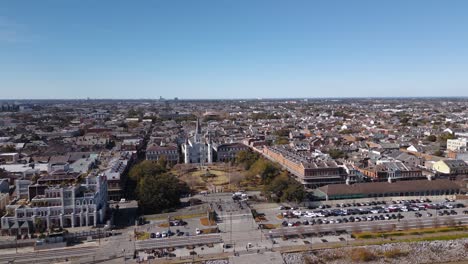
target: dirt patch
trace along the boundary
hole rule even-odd
[[[210,220],[206,217],[200,219],[200,223],[204,226],[215,226],[216,224],[216,222],[212,220]]]
[[[158,224],[159,227],[168,228],[170,226],[168,222],[166,222]]]
[[[203,234],[205,234],[218,233],[219,231],[217,227],[215,228],[202,229],[201,232]]]
[[[145,240],[150,238],[150,234],[146,232],[135,232],[135,236],[137,240]]]
[[[278,226],[279,225],[269,224],[263,224],[262,227],[264,229],[268,229],[268,230],[272,229],[276,229]]]

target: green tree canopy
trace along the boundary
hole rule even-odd
[[[263,158],[260,158],[252,165],[249,171],[250,175],[259,175],[261,178],[263,184],[267,184],[271,182],[279,173],[280,171],[279,167],[275,164]]]
[[[276,201],[293,201],[298,203],[304,200],[306,193],[303,185],[299,183],[295,180],[288,177],[288,172],[284,171],[272,180],[269,184],[265,185],[264,190],[266,196]]]
[[[438,141],[443,142],[445,142],[445,144],[447,140],[450,139],[456,139],[456,136],[450,133],[444,133],[440,135],[439,134]]]
[[[285,137],[279,137],[275,140],[275,144],[278,145],[285,145],[289,143],[289,140]]]
[[[283,191],[283,193],[281,197],[281,201],[293,201],[297,203],[299,203],[303,201],[305,197],[306,193],[303,185],[299,183],[296,181],[290,179],[290,181],[287,188]]]
[[[259,156],[259,154],[255,152],[248,150],[244,151],[241,151],[237,154],[236,159],[236,163],[243,166],[245,170],[249,170],[252,165],[258,160]]]
[[[273,134],[278,136],[281,137],[288,137],[290,132],[288,129],[283,129],[285,128],[277,130],[274,132],[273,133]]]
[[[137,192],[139,200],[139,204],[143,207],[145,213],[150,212],[158,213],[170,209],[175,208],[180,205],[180,199],[181,195],[188,193],[190,188],[184,183],[179,181],[174,175],[168,173],[165,173],[151,177],[147,176],[140,179],[137,186]]]
[[[167,168],[158,163],[152,161],[146,160],[145,160],[136,165],[130,170],[129,175],[132,179],[137,181],[145,177],[150,176],[154,176],[167,172]]]
[[[340,150],[336,149],[332,149],[327,153],[331,156],[330,157],[334,159],[343,158],[346,156],[344,152]]]

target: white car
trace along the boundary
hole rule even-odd
[[[201,234],[201,230],[197,228],[195,231],[195,232],[197,235]]]
[[[293,211],[292,213],[296,216],[301,216],[302,214],[302,212],[300,211]]]

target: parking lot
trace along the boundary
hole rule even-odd
[[[382,223],[391,221],[404,222],[408,221],[413,223],[425,219],[432,219],[445,216],[444,221],[454,218],[459,218],[467,213],[466,205],[461,202],[447,200],[434,202],[430,200],[400,200],[392,202],[376,201],[364,203],[345,204],[337,202],[335,205],[324,205],[314,208],[298,208],[284,206],[260,211],[265,214],[266,221],[261,224],[270,224],[276,227],[292,227],[312,225],[332,225],[363,222],[378,222]]]
[[[190,217],[180,221],[165,219],[153,220],[146,224],[138,227],[137,231],[148,233],[150,237],[137,244],[141,246],[143,256],[148,254],[156,256],[189,256],[193,254],[237,251],[242,250],[263,250],[274,246],[311,245],[333,242],[345,242],[353,239],[350,233],[364,231],[386,231],[447,225],[468,224],[468,218],[466,202],[449,200],[408,200],[355,202],[349,203],[322,204],[315,207],[307,207],[296,208],[286,205],[262,203],[253,203],[241,197],[233,199],[233,194],[223,194],[204,195],[202,198],[217,214],[218,221],[212,227],[203,225],[201,219],[208,216]],[[200,231],[217,227],[216,242],[203,239],[209,235]],[[261,221],[255,222],[251,210],[251,206],[259,215],[263,215]],[[179,240],[197,242],[192,246],[179,244]],[[169,244],[174,246],[171,252]],[[163,248],[166,244],[169,248]]]

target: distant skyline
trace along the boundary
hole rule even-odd
[[[355,0],[303,1],[256,0],[156,1],[27,0],[23,1],[7,0],[0,2],[0,99],[80,99],[84,98],[133,99],[181,98],[186,99],[363,97],[468,97],[468,1],[461,0],[441,1],[432,0],[392,1]]]

